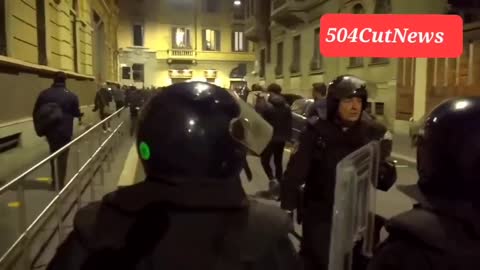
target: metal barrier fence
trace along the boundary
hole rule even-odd
[[[87,203],[101,198],[106,191],[105,170],[110,171],[114,154],[123,138],[127,127],[126,113],[122,113],[122,108],[92,127],[69,143],[0,188],[0,200],[14,201],[11,208],[0,210],[0,266],[1,270],[20,269],[44,269],[52,257],[56,249],[63,241],[73,226],[73,218],[77,210]],[[69,164],[69,169],[65,176],[66,181],[65,186],[60,187],[59,174],[59,161],[63,157],[67,156]],[[40,177],[38,176],[50,175],[50,177]]]

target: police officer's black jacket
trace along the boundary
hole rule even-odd
[[[60,247],[50,265],[48,270],[107,269],[170,269],[180,270],[203,269],[208,270],[223,269],[227,270],[246,269],[297,269],[295,251],[287,235],[291,226],[289,219],[281,209],[247,200],[238,180],[238,186],[216,184],[210,187],[195,186],[185,187],[147,181],[142,183],[121,189],[105,196],[102,202],[91,204],[79,211],[74,220],[74,230]]]
[[[447,207],[436,208],[423,204],[418,204],[412,210],[396,216],[387,222],[386,228],[389,233],[389,238],[381,244],[369,265],[368,270],[408,270],[412,269],[427,270],[473,270],[480,269],[480,211],[467,206],[451,205]]]
[[[320,118],[313,123],[309,122],[306,128],[300,137],[299,143],[290,160],[285,173],[285,179],[282,188],[282,209],[293,209],[297,207],[298,199],[298,187],[305,182],[305,206],[319,208],[318,214],[327,220],[331,219],[331,211],[334,200],[335,176],[337,163],[351,153],[374,140],[382,140],[388,133],[384,126],[376,122],[361,120],[353,126],[344,131],[340,125]],[[396,179],[396,173],[394,167],[385,160],[390,155],[391,147],[383,147],[382,159],[377,188],[381,190],[388,190],[394,183]]]

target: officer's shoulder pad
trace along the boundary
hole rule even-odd
[[[223,252],[237,258],[239,257],[244,260],[255,261],[263,257],[273,249],[278,248],[277,244],[283,239],[287,238],[290,230],[291,222],[289,216],[282,210],[275,206],[268,205],[251,198],[249,200],[249,206],[245,216],[242,215],[245,221],[237,224],[243,223],[240,227],[227,234],[225,243],[228,243],[223,247]]]

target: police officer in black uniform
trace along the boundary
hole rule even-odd
[[[417,145],[417,166],[419,178],[416,185],[398,187],[407,195],[417,201],[412,210],[403,213],[389,220],[386,226],[390,236],[381,245],[370,263],[369,270],[408,270],[412,269],[433,270],[469,270],[480,269],[480,188],[479,170],[480,166],[480,97],[461,97],[448,100],[438,106],[425,118]]]
[[[396,170],[392,162],[388,159],[391,149],[391,135],[383,125],[375,122],[362,119],[362,113],[366,107],[367,95],[366,82],[354,76],[344,75],[336,78],[328,85],[326,119],[319,118],[314,122],[310,121],[301,136],[298,144],[289,162],[282,187],[282,208],[290,212],[297,208],[303,217],[303,236],[301,246],[301,253],[304,259],[305,269],[324,270],[328,268],[329,245],[332,217],[332,208],[334,200],[335,174],[337,163],[349,154],[374,140],[381,140],[382,146],[381,164],[377,188],[386,191],[393,185],[396,179]],[[305,191],[304,196],[300,196],[299,187],[305,182]],[[300,201],[299,197],[304,197]]]
[[[92,204],[80,210],[75,217],[74,230],[60,247],[49,266],[49,270],[70,269],[157,269],[161,270],[226,269],[298,269],[296,252],[288,237],[291,226],[290,218],[283,210],[248,199],[241,185],[239,174],[243,167],[247,149],[261,154],[271,137],[273,129],[248,105],[227,90],[211,84],[199,82],[173,84],[151,98],[140,116],[137,137],[137,147],[146,175],[145,181],[106,195],[101,202]]]

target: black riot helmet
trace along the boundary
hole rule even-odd
[[[366,87],[366,82],[358,77],[351,75],[343,75],[339,76],[329,83],[327,91],[327,118],[332,121],[337,116],[339,104],[341,100],[349,98],[358,97],[362,99],[362,110],[365,110],[367,106],[368,93]]]
[[[450,99],[440,104],[426,117],[420,127],[419,138],[417,145],[417,166],[419,177],[418,186],[423,194],[436,198],[462,202],[463,201],[471,202],[476,198],[480,198],[480,180],[478,172],[480,165],[480,97],[467,97]]]
[[[156,94],[149,100],[140,116],[137,137],[137,148],[148,179],[171,182],[176,185],[181,182],[218,181],[237,177],[244,165],[245,155],[248,150],[258,154],[262,152],[271,138],[273,130],[271,126],[233,92],[208,83],[200,82],[187,82],[170,85]]]

